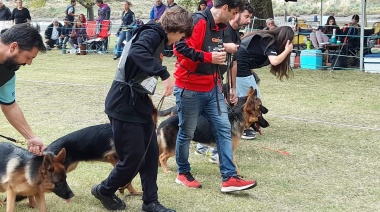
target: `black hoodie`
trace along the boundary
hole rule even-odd
[[[162,66],[162,53],[167,40],[167,36],[163,28],[158,24],[154,22],[150,22],[140,28],[135,39],[134,38],[128,52],[124,52],[120,59],[115,78],[105,101],[105,113],[111,117],[122,121],[140,123],[146,123],[152,119],[153,104],[148,94],[139,92],[132,86],[129,85],[130,82],[142,73],[146,74],[148,76],[159,76],[162,80],[166,80],[170,75],[165,66]],[[120,82],[120,75],[123,75],[125,82]]]

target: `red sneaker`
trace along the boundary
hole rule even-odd
[[[231,192],[245,190],[249,189],[254,188],[257,184],[255,180],[250,181],[248,180],[244,180],[241,178],[237,176],[232,176],[234,177],[230,177],[227,181],[223,182],[222,181],[222,185],[221,192]]]
[[[178,174],[176,179],[175,181],[176,183],[184,185],[188,187],[195,188],[201,188],[202,186],[198,181],[194,179],[190,172],[186,172],[188,173],[182,173]]]

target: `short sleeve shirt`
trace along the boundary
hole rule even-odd
[[[15,102],[15,84],[16,76],[14,75],[11,79],[1,86],[0,87],[0,104],[7,105],[9,105]]]
[[[251,40],[247,48],[247,49],[240,47],[238,51],[237,58],[238,68],[237,77],[245,77],[251,75],[251,69],[261,68],[270,64],[268,57],[272,55],[277,57],[276,43],[269,44],[272,38],[267,37],[263,37],[256,35],[254,35]],[[250,39],[250,37],[248,37],[244,39]]]

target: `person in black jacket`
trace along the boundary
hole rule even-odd
[[[62,25],[55,17],[52,22],[47,28],[45,31],[45,42],[47,46],[47,49],[50,50],[50,48],[54,48],[54,45],[59,45],[59,39],[61,34],[62,26]]]
[[[115,60],[119,58],[121,56],[122,50],[123,40],[124,42],[127,38],[127,42],[130,38],[128,38],[129,32],[128,34],[128,29],[129,27],[133,27],[136,23],[135,15],[134,14],[132,10],[130,10],[130,8],[132,5],[132,3],[128,0],[126,0],[125,3],[124,7],[124,11],[122,13],[122,19],[121,17],[122,22],[120,27],[118,30],[117,34],[118,38],[116,47],[116,53],[113,59]]]
[[[11,18],[11,12],[9,8],[4,5],[3,1],[0,1],[0,21],[4,21],[12,19]]]
[[[105,103],[105,111],[110,120],[113,132],[113,138],[119,161],[106,179],[99,184],[92,187],[91,192],[96,198],[100,200],[104,207],[110,210],[123,210],[126,206],[124,202],[114,194],[119,187],[123,186],[132,181],[139,171],[141,180],[143,192],[143,199],[142,211],[151,211],[170,212],[174,211],[165,207],[158,202],[157,185],[158,161],[158,147],[155,129],[155,124],[152,118],[154,107],[153,103],[148,94],[151,94],[155,87],[156,77],[161,77],[164,89],[162,96],[170,96],[173,92],[173,83],[169,73],[166,67],[162,65],[162,54],[165,44],[171,44],[180,40],[181,38],[190,36],[192,31],[192,22],[191,13],[180,7],[175,7],[166,11],[157,23],[152,21],[136,29],[134,36],[126,45],[117,68],[115,78],[108,93]],[[139,83],[143,80],[153,82],[151,87],[144,87]]]

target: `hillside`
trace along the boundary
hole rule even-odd
[[[287,3],[283,0],[273,0],[273,8],[275,16],[283,16],[286,8],[288,14],[290,13],[294,13],[299,16],[308,15],[320,14],[320,0],[298,0],[298,2],[289,2]],[[41,8],[32,8],[30,2],[25,1],[24,6],[30,9],[33,20],[40,20],[49,21],[53,18],[56,17],[60,19],[64,17],[64,11],[69,1],[61,0],[48,0],[45,6]],[[361,0],[323,0],[323,7],[324,15],[349,16],[356,13],[360,14],[361,8]],[[133,5],[132,9],[136,15],[136,17],[145,19],[149,17],[149,13],[153,4],[154,0],[131,0]],[[111,8],[111,19],[116,20],[120,18],[124,2],[125,1],[104,1],[109,4]],[[380,1],[376,0],[367,0],[367,14],[372,15],[376,15],[380,14]],[[76,8],[78,14],[80,13],[87,14],[85,8],[78,4]],[[11,9],[16,5],[11,1],[4,1],[5,4]],[[95,15],[98,8],[94,6]],[[176,0],[179,5],[182,0]]]

